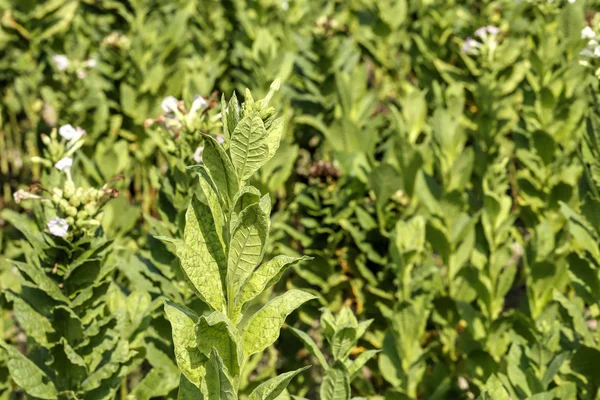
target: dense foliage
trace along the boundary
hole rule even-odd
[[[200,399],[447,399],[598,399],[600,394],[600,213],[600,3],[596,0],[225,0],[105,0],[0,0],[0,399],[36,398],[49,399]]]

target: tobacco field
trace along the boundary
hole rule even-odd
[[[0,0],[0,400],[35,399],[88,400],[236,400],[363,399],[600,400],[600,0]]]

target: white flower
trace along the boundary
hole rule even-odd
[[[87,72],[82,69],[78,69],[76,72],[77,77],[82,80],[86,78],[87,76]]]
[[[95,68],[97,65],[97,61],[93,58],[91,58],[87,60],[85,65],[89,68]]]
[[[193,103],[189,112],[190,115],[194,115],[199,111],[207,107],[208,107],[208,102],[201,96],[195,96]]]
[[[600,58],[600,46],[597,46],[594,50],[593,54],[595,58]]]
[[[458,377],[457,382],[458,387],[462,390],[468,390],[469,388],[469,384],[467,380],[463,377]]]
[[[79,127],[75,128],[71,125],[67,124],[62,126],[59,129],[59,134],[65,139],[71,142],[74,142],[80,139],[86,133],[85,130],[84,130]]]
[[[496,35],[500,33],[500,29],[498,27],[489,25],[488,27],[487,25],[487,32],[491,35]]]
[[[69,60],[66,55],[62,54],[57,54],[52,56],[52,58],[57,67],[60,71],[63,71],[67,69],[69,64]]]
[[[69,225],[64,219],[57,217],[47,222],[47,226],[49,230],[52,235],[65,238],[63,237],[67,236]]]
[[[581,32],[581,38],[584,39],[592,39],[596,37],[596,33],[594,31],[590,26],[587,26],[583,28]]]
[[[178,101],[175,97],[171,96],[167,96],[169,97],[164,98],[161,104],[161,106],[162,110],[166,113],[173,113],[177,111],[178,109]]]
[[[281,2],[281,6],[283,10],[287,10],[289,9],[289,5],[288,1],[284,0]]]
[[[42,199],[42,197],[26,191],[22,189],[18,189],[13,195],[14,200],[18,205],[22,200],[37,199]]]
[[[195,151],[192,157],[197,163],[201,163],[202,161],[202,155],[204,148],[204,146],[199,146]]]
[[[588,48],[584,48],[580,53],[581,56],[586,57],[592,57],[594,56],[594,52]]]
[[[224,138],[223,136],[219,135],[216,136],[216,141],[220,144],[224,144],[225,139]]]
[[[577,1],[575,0],[569,0],[567,1],[571,4],[573,4]]]
[[[487,39],[487,27],[481,27],[475,31],[475,35],[480,38],[484,41]]]
[[[73,162],[72,158],[68,157],[65,157],[56,162],[54,167],[61,171],[65,170],[69,171],[72,166]]]
[[[465,41],[462,46],[461,51],[464,54],[478,54],[479,52],[478,48],[481,47],[481,43],[470,37],[467,37]]]

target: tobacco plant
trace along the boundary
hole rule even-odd
[[[239,380],[250,357],[261,352],[276,341],[285,318],[298,307],[316,296],[300,290],[290,290],[271,300],[258,310],[251,306],[253,300],[278,281],[287,267],[305,259],[279,256],[261,264],[269,234],[271,205],[270,195],[263,195],[247,182],[252,175],[274,155],[278,148],[284,120],[276,117],[275,109],[268,103],[279,85],[277,80],[268,95],[262,100],[254,101],[248,90],[244,103],[239,106],[235,93],[226,105],[223,97],[222,114],[224,141],[222,145],[210,136],[205,137],[203,163],[190,167],[191,172],[198,174],[205,202],[194,196],[187,210],[183,240],[164,239],[174,244],[181,267],[194,293],[210,307],[211,313],[199,316],[191,309],[169,302],[165,303],[165,312],[172,326],[176,361],[182,373],[179,398],[238,399]],[[283,392],[289,381],[304,369],[298,369],[278,376],[256,387],[250,395],[250,399],[273,399]]]
[[[298,328],[290,327],[293,332],[302,342],[311,355],[319,362],[320,366],[325,372],[319,390],[319,398],[325,400],[351,399],[351,383],[357,377],[366,363],[380,351],[378,350],[365,350],[360,352],[353,359],[351,355],[356,354],[358,342],[374,320],[358,321],[349,307],[343,307],[340,312],[334,315],[328,309],[324,309],[320,321],[320,332],[330,346],[327,358],[319,346],[311,336]]]
[[[31,397],[45,399],[109,399],[115,396],[131,367],[139,363],[144,353],[143,346],[144,331],[149,321],[147,315],[160,301],[153,304],[149,295],[142,292],[122,293],[112,280],[117,261],[112,258],[113,244],[103,233],[101,223],[105,203],[118,195],[118,191],[110,187],[110,182],[98,189],[78,185],[71,175],[72,159],[64,156],[53,165],[60,171],[50,170],[45,180],[49,186],[34,185],[27,190],[21,189],[14,194],[18,203],[30,203],[33,218],[8,210],[3,211],[2,217],[20,231],[22,238],[19,243],[21,256],[11,262],[18,270],[22,277],[20,288],[3,290],[3,298],[10,305],[19,330],[27,336],[16,335],[11,342],[0,341],[1,353],[16,387]],[[70,126],[60,130],[61,140],[54,131],[49,142],[50,153],[69,147],[83,135]],[[122,307],[116,306],[118,296],[123,298]],[[120,392],[126,396],[126,386]]]

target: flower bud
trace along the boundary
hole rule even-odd
[[[82,210],[77,213],[77,218],[80,219],[85,220],[89,218],[89,215],[87,211],[83,210]]]
[[[66,199],[70,199],[75,193],[75,186],[73,182],[69,180],[67,180],[64,185],[63,190],[64,188],[63,194]]]
[[[63,198],[62,200],[61,198],[58,204],[59,205],[61,209],[65,210],[69,208],[70,206],[69,201],[65,199]]]
[[[83,203],[88,203],[95,200],[97,194],[97,190],[95,188],[89,187],[85,192],[83,199]]]
[[[74,218],[69,216],[70,217],[66,217],[65,220],[69,225],[74,225],[75,221]]]
[[[89,216],[94,216],[98,211],[98,209],[96,203],[88,203],[84,206],[84,210],[88,213]]]
[[[70,216],[75,217],[77,214],[77,208],[73,206],[68,206],[65,211],[68,216]]]

